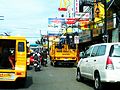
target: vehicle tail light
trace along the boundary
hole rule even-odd
[[[74,57],[71,59],[76,59]]]
[[[113,70],[114,68],[112,61],[113,60],[109,57],[108,56],[106,63],[106,69]]]
[[[23,72],[17,72],[17,75],[23,75]]]

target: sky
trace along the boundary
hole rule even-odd
[[[48,24],[48,18],[53,18],[58,16],[59,0],[0,0],[0,16],[4,16],[5,17],[0,17],[0,19],[4,19],[5,20],[0,20],[0,33],[2,33],[6,32],[11,34],[12,35],[23,36],[27,37],[27,40],[32,43],[35,41],[40,39],[40,33],[43,34],[47,34]],[[37,37],[39,38],[36,38]]]

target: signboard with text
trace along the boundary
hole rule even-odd
[[[64,18],[48,18],[48,27],[51,27],[56,28],[61,27],[61,24],[66,21],[65,20]]]
[[[79,36],[74,36],[74,42],[75,44],[79,44]]]

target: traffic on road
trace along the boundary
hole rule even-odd
[[[5,89],[18,90],[119,90],[120,88],[120,0],[0,0],[0,62],[0,89],[5,90]]]
[[[94,90],[94,81],[90,80],[86,78],[86,80],[84,77],[84,81],[80,82],[79,83],[76,79],[76,74],[77,68],[72,66],[66,65],[60,65],[55,67],[50,65],[50,60],[48,60],[48,62],[47,67],[42,66],[42,69],[41,70],[36,72],[33,65],[30,65],[29,69],[27,71],[27,77],[25,85],[23,87],[18,81],[17,85],[15,82],[0,82],[0,89],[6,90],[4,89],[17,90],[57,90],[55,89],[60,90]],[[116,85],[110,84],[111,85],[106,85],[103,90],[119,90],[119,86],[117,83]]]

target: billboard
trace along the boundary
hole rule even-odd
[[[84,31],[80,32],[79,38],[80,36],[80,44],[82,42],[86,42],[91,40],[91,31],[89,30],[82,30]]]
[[[95,18],[94,22],[98,22],[102,20],[103,18],[104,20],[104,12],[105,14],[104,9],[104,5],[100,2],[96,3],[94,5],[94,18]],[[97,0],[94,0],[95,3]]]
[[[90,13],[82,12],[78,13],[75,15],[75,18],[88,19],[90,18]]]
[[[79,14],[79,0],[75,0],[75,7],[74,7],[76,15],[78,12]]]
[[[48,18],[48,27],[50,27],[57,28],[61,26],[61,24],[65,22],[65,19],[63,18]]]
[[[81,20],[79,21],[80,29],[83,30],[89,30],[90,29],[89,24],[89,20],[87,19],[85,20]]]

